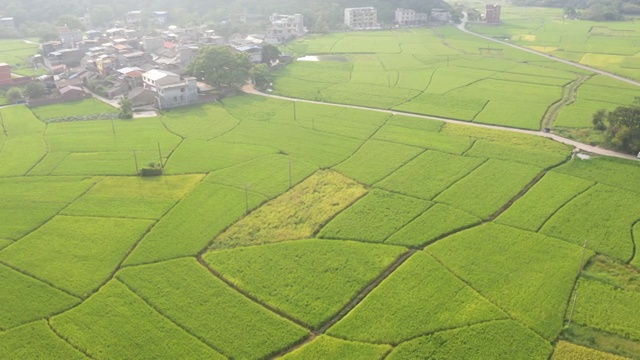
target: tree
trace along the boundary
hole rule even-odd
[[[274,45],[270,44],[267,44],[262,47],[262,62],[268,64],[270,64],[272,60],[276,60],[280,58],[281,53],[279,49]]]
[[[23,97],[21,89],[16,87],[12,87],[6,92],[5,96],[9,103],[16,103],[21,100],[22,100]]]
[[[131,100],[125,97],[122,97],[119,102],[120,109],[119,114],[119,118],[124,119],[131,119],[133,116],[133,109]]]
[[[188,69],[188,73],[202,81],[217,88],[238,88],[245,84],[250,77],[250,71],[253,65],[245,53],[239,52],[227,46],[208,46],[201,49],[198,55],[190,65]]]
[[[267,89],[270,85],[273,80],[273,77],[267,65],[265,64],[258,64],[252,68],[251,73],[252,79],[256,87],[261,90]]]
[[[38,98],[43,96],[47,94],[47,90],[45,86],[40,82],[29,82],[25,87],[23,91],[23,94],[25,98],[30,99]]]
[[[620,106],[610,112],[604,110],[600,110],[594,114],[593,122],[596,129],[600,129],[605,128],[605,142],[609,145],[617,150],[635,154],[640,152],[640,97],[636,97],[634,103],[629,106]]]
[[[75,16],[71,15],[62,15],[57,19],[56,24],[57,25],[61,27],[67,27],[71,29],[86,30],[85,27],[79,18]]]

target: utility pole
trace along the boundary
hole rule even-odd
[[[136,150],[133,150],[134,161],[136,169],[136,173],[138,174],[140,173],[138,163],[137,154]]]
[[[249,211],[249,206],[248,189],[248,184],[246,183],[244,184],[245,200],[245,213],[246,215]]]
[[[5,127],[4,125],[4,121],[3,116],[1,111],[0,113],[0,124],[2,127],[3,133],[6,137],[7,136],[7,132]]]
[[[162,155],[159,141],[157,144],[159,159],[159,164],[162,169],[164,167]]]

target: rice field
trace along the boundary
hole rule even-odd
[[[26,107],[0,108],[4,120],[0,138],[0,218],[0,275],[0,358],[96,358],[316,359],[321,358],[378,359],[423,358],[570,359],[582,356],[640,357],[640,323],[631,310],[638,301],[636,244],[639,232],[640,168],[636,162],[598,157],[570,160],[571,148],[549,139],[371,111],[242,95],[216,103],[168,111],[156,118],[45,123]],[[514,51],[480,53],[476,42],[447,28],[438,30],[450,46],[445,46],[431,30],[342,34],[307,38],[301,48],[338,54],[351,60],[334,64],[328,96],[343,96],[330,90],[332,85],[356,97],[363,88],[382,96],[391,85],[412,86],[389,94],[388,102],[419,92],[414,101],[428,107],[431,95],[444,112],[453,103],[472,120],[479,120],[498,96],[490,87],[520,82],[527,97],[558,88],[578,75],[562,67],[538,63]],[[136,175],[138,168],[152,162],[164,165],[164,175],[145,179]],[[421,78],[408,79],[430,65],[429,86],[420,87]],[[313,77],[313,64],[284,70]],[[593,97],[589,89],[610,86],[595,76],[584,90]],[[463,103],[473,85],[486,97]],[[573,323],[567,328],[569,306],[578,290]],[[580,331],[598,335],[592,343],[579,338]],[[549,68],[548,76],[538,77],[532,66]],[[350,85],[340,82],[352,74],[359,83]]]

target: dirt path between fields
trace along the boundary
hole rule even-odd
[[[578,63],[556,57],[552,55],[540,52],[504,41],[500,40],[471,31],[466,28],[467,18],[465,12],[464,17],[461,23],[457,25],[458,29],[468,34],[487,40],[504,45],[524,51],[552,60],[585,70],[586,70],[618,80],[622,81],[635,86],[640,86],[640,82],[602,70],[594,68]]]
[[[620,158],[632,160],[638,160],[635,156],[593,146],[559,136],[555,134],[538,131],[528,130],[495,125],[477,123],[447,118],[417,114],[393,110],[383,109],[361,106],[331,103],[318,101],[301,99],[264,93],[257,90],[252,85],[245,85],[242,89],[245,93],[283,100],[300,102],[341,107],[373,111],[394,115],[400,115],[426,119],[442,121],[448,123],[507,131],[532,135],[537,136],[550,138],[556,141],[572,146],[580,151],[600,155]]]

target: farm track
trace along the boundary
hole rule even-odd
[[[545,113],[541,122],[541,128],[552,128],[561,109],[574,103],[577,98],[577,93],[579,89],[587,80],[591,79],[591,76],[581,75],[577,79],[569,83],[563,87],[563,93],[562,98],[550,106]]]
[[[474,36],[497,43],[514,48],[552,60],[585,70],[586,70],[618,80],[640,87],[640,82],[602,70],[591,67],[578,63],[563,59],[544,53],[540,52],[524,47],[500,40],[474,32],[466,28],[467,18],[465,12],[462,22],[456,27],[461,31]]]
[[[549,138],[561,143],[569,145],[582,151],[594,154],[632,160],[638,160],[635,156],[593,146],[559,136],[555,134],[517,128],[495,125],[471,122],[448,118],[417,114],[395,110],[384,109],[353,105],[342,104],[302,99],[284,96],[268,94],[259,91],[250,85],[246,85],[242,89],[245,93],[283,100],[331,106],[373,111],[394,115],[401,115],[418,118],[441,121],[447,123],[476,127],[506,131],[531,135]]]

